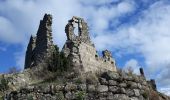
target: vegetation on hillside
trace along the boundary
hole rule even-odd
[[[51,61],[49,61],[49,66],[48,67],[50,71],[54,72],[59,71],[63,72],[64,71],[68,71],[69,67],[69,63],[67,57],[65,57],[65,54],[61,51],[60,53],[59,48],[56,44],[54,47],[55,47],[55,52],[53,52],[53,54],[51,58]]]

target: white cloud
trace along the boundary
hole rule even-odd
[[[17,52],[14,54],[16,62],[16,66],[20,67],[18,68],[21,69],[23,70],[24,68],[25,56],[25,52]]]
[[[166,95],[170,96],[170,88],[162,88],[159,90],[163,93],[168,94]]]
[[[12,24],[9,20],[4,17],[0,16],[0,25],[1,23],[0,32],[0,41],[4,41],[10,43],[17,43],[21,41],[22,41],[22,36],[20,34],[16,34],[16,32],[17,32]]]
[[[126,1],[124,2],[119,3],[117,7],[118,7],[118,12],[123,13],[130,12],[134,10],[134,2],[130,1],[132,2],[128,1],[130,2]],[[132,7],[132,5],[133,5],[133,6]]]
[[[138,75],[140,75],[139,68],[141,68],[141,67],[136,59],[131,59],[125,63],[124,70],[127,71],[128,71],[129,68],[131,68],[134,73]]]

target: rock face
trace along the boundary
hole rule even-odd
[[[70,62],[70,66],[74,68],[72,69],[77,72],[87,72],[92,71],[92,72],[108,70],[112,71],[116,71],[115,61],[112,57],[111,53],[107,50],[103,51],[103,57],[99,57],[99,55],[98,55],[94,45],[91,41],[89,36],[89,32],[87,24],[84,20],[83,18],[75,17],[73,17],[70,21],[69,19],[67,26],[66,24],[65,31],[67,36],[67,40],[62,50],[68,58]],[[75,31],[76,27],[75,27],[77,23],[78,27],[78,35],[76,35]]]
[[[31,67],[35,66],[40,63],[46,58],[48,58],[52,53],[50,52],[54,52],[54,47],[52,39],[52,16],[48,14],[45,14],[43,20],[40,21],[40,23],[39,28],[37,32],[37,36],[35,37],[31,36],[30,41],[27,48],[25,60],[25,69]]]

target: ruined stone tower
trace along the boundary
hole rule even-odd
[[[67,39],[65,44],[62,50],[68,58],[70,62],[70,66],[77,72],[87,72],[92,71],[90,72],[102,71],[107,70],[116,71],[115,61],[112,57],[111,53],[107,50],[103,51],[103,57],[99,57],[97,53],[94,45],[91,41],[89,36],[89,32],[87,24],[84,20],[83,18],[75,17],[75,16],[70,20],[69,19],[68,23],[65,28],[65,32],[67,36]],[[75,24],[78,24],[78,36],[74,35],[77,33],[74,33],[75,28]]]
[[[35,49],[36,43],[36,37],[34,37],[31,35],[29,43],[27,48],[25,60],[25,69],[28,68],[32,65],[33,57],[33,50]]]
[[[45,14],[43,20],[40,21],[40,23],[39,28],[37,32],[37,36],[35,37],[33,37],[31,36],[26,53],[25,68],[28,68],[36,65],[42,62],[46,57],[50,56],[50,54],[54,48],[53,42],[52,39],[52,16],[48,14]]]
[[[52,34],[52,16],[50,15],[45,14],[43,20],[40,21],[39,30],[38,28],[36,43],[35,54],[34,53],[35,57],[35,62],[36,64],[41,62],[44,58],[44,57],[49,55],[50,51],[53,47]]]
[[[70,68],[77,72],[86,72],[93,71],[91,72],[102,71],[107,70],[116,71],[115,61],[112,57],[111,53],[107,50],[103,51],[103,57],[99,57],[97,53],[94,45],[91,41],[89,36],[89,32],[87,23],[85,22],[83,18],[75,17],[75,15],[70,21],[69,19],[68,23],[65,28],[65,32],[67,36],[67,39],[65,44],[62,50],[67,58],[68,59],[68,63]],[[48,59],[49,61],[51,56],[55,54],[55,50],[54,45],[52,39],[52,16],[50,15],[45,14],[43,20],[40,21],[39,29],[38,29],[36,38],[31,36],[28,46],[26,54],[25,67],[26,68],[32,67],[37,65]],[[75,31],[77,24],[77,35],[76,35]]]

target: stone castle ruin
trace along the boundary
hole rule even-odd
[[[45,14],[43,20],[40,21],[40,23],[39,28],[37,32],[37,36],[35,37],[31,36],[30,39],[27,49],[26,53],[25,62],[25,69],[28,68],[32,67],[37,65],[43,61],[44,61],[44,59],[52,54],[53,51],[54,53],[54,47],[52,39],[52,16],[50,15]]]
[[[65,28],[67,39],[61,51],[59,51],[57,46],[53,44],[52,37],[52,16],[48,14],[45,14],[43,19],[40,22],[39,28],[36,37],[32,36],[30,38],[26,53],[25,62],[25,69],[22,73],[6,74],[0,75],[0,100],[170,100],[169,97],[157,91],[156,81],[154,79],[146,80],[145,74],[143,68],[140,68],[140,75],[133,74],[132,72],[126,72],[122,70],[117,70],[114,60],[110,51],[106,50],[102,51],[102,56],[99,56],[96,51],[95,46],[92,42],[89,36],[89,32],[87,23],[85,22],[83,18],[75,17],[69,20]],[[77,25],[77,32],[76,30]]]
[[[82,72],[93,72],[107,70],[113,71],[117,71],[116,68],[115,61],[112,57],[111,52],[107,51],[109,50],[102,51],[103,57],[100,57],[97,52],[94,45],[91,40],[89,36],[89,32],[87,23],[85,22],[83,18],[81,18],[73,16],[73,18],[72,19],[68,21],[68,23],[65,28],[65,31],[67,38],[66,42],[63,47],[62,51],[65,55],[67,58],[69,62],[69,66],[75,71]],[[25,62],[25,69],[28,68],[32,67],[42,62],[52,54],[55,52],[54,47],[54,45],[52,39],[52,27],[51,29],[52,21],[52,16],[50,15],[45,14],[44,18],[40,21],[40,25],[36,37],[31,36],[30,41],[27,48]],[[78,27],[78,34],[77,36],[75,32],[76,24]]]
[[[64,46],[62,51],[63,51],[70,61],[74,69],[75,68],[85,72],[94,71],[107,70],[116,71],[115,61],[112,57],[111,53],[107,50],[103,51],[103,57],[99,57],[99,56],[96,50],[94,45],[91,41],[89,36],[89,32],[87,24],[84,20],[84,19],[77,17],[73,17],[72,19],[68,21],[68,23],[65,28],[65,32],[67,35],[67,40]],[[75,24],[78,24],[78,36],[76,36],[74,32],[75,27]]]

